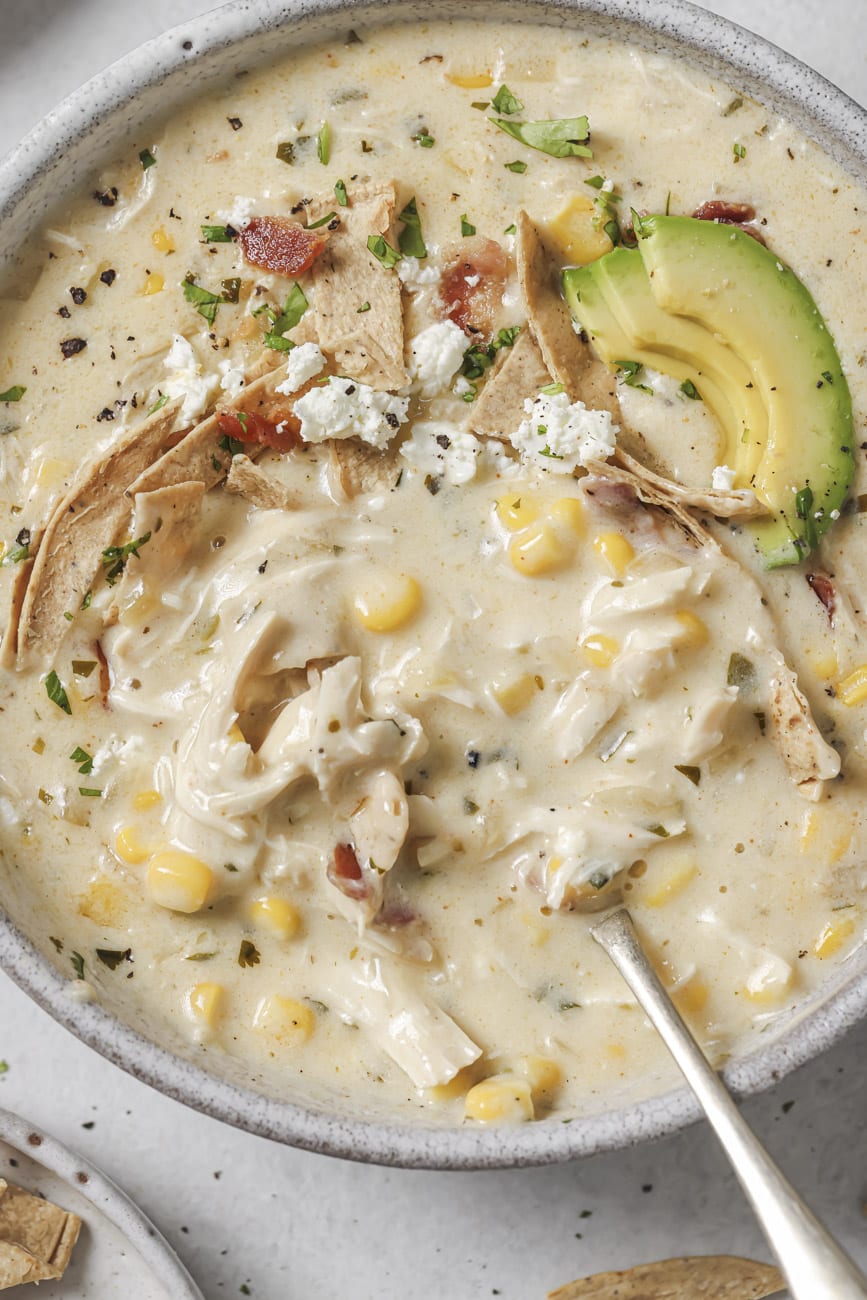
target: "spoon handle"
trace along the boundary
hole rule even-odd
[[[784,1274],[793,1300],[867,1300],[867,1280],[815,1217],[760,1144],[683,1021],[649,962],[627,910],[619,907],[592,928],[593,937],[609,955],[655,1027],[696,1096],[727,1155]]]

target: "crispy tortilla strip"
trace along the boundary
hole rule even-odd
[[[622,425],[622,415],[617,398],[615,377],[596,356],[590,345],[575,333],[569,311],[560,291],[560,263],[547,246],[538,228],[525,211],[521,210],[516,217],[516,240],[518,276],[527,309],[529,326],[539,346],[544,363],[554,380],[562,384],[571,401],[582,400],[588,408],[609,411],[617,423]]]
[[[223,435],[219,427],[219,411],[211,415],[195,427],[174,447],[146,468],[127,488],[127,496],[196,480],[202,482],[208,490],[224,479],[231,464],[226,450],[219,445]],[[233,402],[221,409],[260,414],[267,418],[274,414],[275,406],[285,413],[291,409],[292,397],[275,393],[278,386],[286,377],[285,363],[249,384]],[[250,444],[245,451],[250,459],[261,453],[262,447]]]
[[[507,441],[525,417],[524,400],[537,394],[540,389],[550,383],[551,379],[538,345],[532,333],[524,328],[511,348],[501,350],[497,363],[482,388],[481,394],[471,406],[469,427],[475,434]]]
[[[81,1220],[75,1215],[0,1179],[0,1290],[25,1283],[60,1279],[65,1271],[81,1227]]]
[[[805,799],[816,802],[821,796],[824,782],[838,777],[841,767],[840,755],[824,739],[815,722],[808,702],[798,686],[796,673],[789,668],[780,652],[771,646],[766,649],[774,671],[770,684],[771,736],[782,758],[789,776]]]
[[[408,381],[404,363],[403,323],[400,282],[395,271],[381,266],[366,246],[369,235],[388,235],[395,204],[394,184],[371,184],[348,187],[348,206],[337,209],[341,224],[311,269],[312,304],[298,328],[306,325],[305,334],[314,327],[321,350],[333,357],[337,372],[381,390],[394,390],[404,387]],[[335,209],[333,195],[313,200],[308,207],[308,223],[312,223]],[[369,310],[358,312],[363,303],[369,303]],[[302,334],[296,331],[294,336],[300,341]]]
[[[357,438],[332,440],[330,444],[330,470],[338,485],[348,499],[361,494],[389,491],[395,488],[400,475],[402,463],[396,445],[380,451]]]
[[[20,619],[25,597],[36,559],[32,556],[18,565],[12,587],[8,620],[0,647],[0,665],[9,670],[14,670],[17,661]],[[38,549],[42,534],[32,537],[31,544],[35,553]]]
[[[254,464],[247,455],[239,454],[234,456],[224,485],[226,491],[240,496],[260,509],[292,509],[299,504],[283,486],[262,469]]]
[[[71,487],[55,508],[43,533],[22,601],[17,636],[18,662],[31,653],[46,657],[58,646],[70,624],[63,615],[76,612],[100,568],[104,549],[114,543],[129,516],[129,504],[124,497],[124,487],[163,454],[182,403],[177,400],[166,405],[111,449],[86,463]]]
[[[593,494],[593,481],[601,480],[606,484],[620,487],[625,490],[624,504],[628,504],[629,494],[645,504],[663,511],[692,545],[716,551],[720,549],[716,541],[707,529],[675,499],[655,486],[655,477],[634,461],[635,471],[607,462],[592,462],[588,467],[591,478],[585,481],[588,493]]]
[[[762,1300],[785,1287],[784,1279],[776,1268],[756,1261],[730,1256],[708,1256],[670,1259],[635,1267],[624,1271],[600,1273],[571,1283],[549,1293],[548,1300]]]
[[[129,556],[116,586],[116,608],[123,610],[138,598],[147,583],[157,591],[164,580],[176,572],[188,555],[200,532],[202,504],[205,487],[199,480],[135,494],[131,533],[133,537],[140,538],[149,534],[148,541],[134,554]]]
[[[725,490],[711,489],[704,491],[692,489],[659,475],[640,463],[621,448],[617,448],[613,458],[616,464],[641,477],[643,481],[661,494],[683,505],[704,510],[718,518],[750,518],[766,514],[766,509],[751,490]]]

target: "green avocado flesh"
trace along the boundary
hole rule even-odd
[[[569,307],[607,364],[632,359],[681,381],[689,378],[716,418],[724,436],[723,461],[735,470],[737,487],[752,487],[772,517],[749,526],[769,568],[796,563],[814,548],[842,506],[854,473],[851,400],[834,342],[808,290],[766,247],[734,227],[685,217],[652,216],[636,220],[637,250],[618,248],[591,264],[564,272],[564,289]]]

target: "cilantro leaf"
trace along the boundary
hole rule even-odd
[[[701,400],[701,396],[699,391],[691,380],[687,379],[681,383],[679,390],[685,397],[691,400]]]
[[[488,119],[509,135],[532,148],[552,156],[562,158],[572,156],[592,158],[592,150],[584,143],[589,137],[589,127],[587,115],[574,118],[535,122],[517,122],[496,118]]]
[[[495,112],[508,116],[512,116],[522,111],[524,107],[523,103],[510,92],[507,86],[502,84],[491,102],[491,106]]]
[[[469,237],[476,234],[476,227],[468,221],[467,214],[462,214],[460,219],[461,229],[461,235],[464,237]]]
[[[317,137],[317,155],[319,160],[322,165],[326,165],[330,162],[331,148],[331,133],[329,124],[326,121],[321,127]]]
[[[640,381],[644,370],[643,363],[627,360],[616,360],[615,364],[621,373],[622,382],[626,385],[651,394],[653,390],[647,385]]]
[[[74,951],[71,955],[70,960],[76,976],[79,980],[84,980],[84,957],[79,953]]]
[[[348,206],[348,200],[346,188],[344,181],[340,179],[335,183],[334,190],[339,206]]]
[[[103,565],[106,570],[106,578],[110,586],[114,585],[123,570],[127,559],[131,556],[138,556],[140,548],[150,540],[151,534],[150,531],[139,538],[118,546],[112,546],[105,549],[102,554]]]
[[[14,385],[0,395],[0,402],[6,402],[8,403],[20,401],[27,390],[26,386],[18,385]]]
[[[45,678],[45,685],[48,698],[67,714],[71,715],[72,711],[66,691],[56,671],[52,669]]]
[[[77,746],[69,757],[71,760],[79,764],[78,770],[80,774],[87,775],[91,773],[93,767],[94,759],[89,753],[80,746]]]
[[[195,305],[197,310],[206,320],[210,325],[214,323],[218,306],[222,300],[221,295],[213,293],[196,284],[190,271],[181,284],[186,301]]]
[[[139,157],[143,171],[147,171],[151,167],[155,165],[157,160],[154,155],[149,149],[146,148],[139,152]]]
[[[404,227],[399,236],[398,242],[401,255],[423,259],[427,257],[427,249],[424,241],[415,197],[413,197],[399,214],[399,220],[404,223]]]
[[[237,231],[231,225],[213,225],[203,224],[201,227],[202,237],[205,242],[212,243],[232,243],[237,237]]]
[[[369,250],[385,268],[392,269],[402,258],[402,254],[389,245],[382,235],[373,235],[368,237],[367,246]]]
[[[521,174],[525,173],[527,169],[527,163],[517,160],[512,162],[504,164],[505,169],[509,170],[514,173]]]

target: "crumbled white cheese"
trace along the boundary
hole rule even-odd
[[[164,361],[167,373],[163,391],[171,401],[182,397],[183,403],[180,418],[183,424],[191,423],[204,412],[209,403],[211,393],[217,381],[215,374],[202,374],[202,366],[188,340],[179,334],[174,334],[172,346]]]
[[[451,320],[437,321],[426,327],[410,341],[409,373],[419,393],[424,397],[432,397],[446,388],[461,365],[468,343],[464,332]]]
[[[437,282],[439,278],[439,269],[427,260],[423,263],[419,258],[404,256],[397,265],[397,273],[403,285],[411,292],[417,292]]]
[[[299,345],[292,349],[287,356],[285,380],[277,386],[276,392],[287,395],[294,394],[306,383],[321,372],[325,364],[325,358],[317,343],[307,342]]]
[[[236,398],[245,386],[245,381],[243,369],[233,364],[231,360],[227,358],[218,362],[218,368],[220,372],[220,389],[227,394],[230,399]]]
[[[415,421],[409,440],[401,446],[400,453],[409,463],[417,473],[444,479],[447,484],[462,485],[474,478],[484,445],[471,434],[445,421]]]
[[[526,417],[510,437],[511,444],[534,464],[554,472],[571,474],[576,468],[594,460],[605,460],[614,452],[616,429],[609,412],[589,409],[580,401],[571,404],[566,393],[539,394],[536,399],[526,399],[524,403]]]
[[[455,380],[453,387],[453,391],[456,396],[463,397],[473,391],[473,385],[462,375]]]
[[[384,450],[399,428],[408,418],[409,399],[382,392],[347,378],[331,376],[325,385],[315,387],[294,403],[294,413],[301,421],[301,437],[307,442],[318,443],[331,438],[359,437],[369,444]]]
[[[712,473],[712,486],[713,490],[724,491],[732,491],[734,486],[735,470],[725,465],[715,466]]]
[[[253,210],[257,203],[257,199],[236,195],[231,208],[222,210],[218,214],[219,220],[225,224],[230,225],[238,231],[248,224],[253,214]]]

